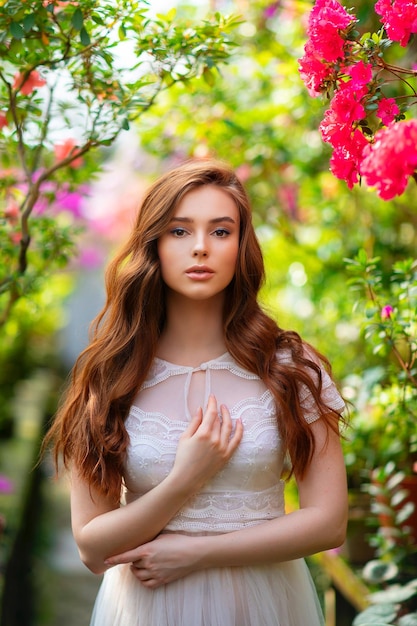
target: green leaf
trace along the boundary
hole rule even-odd
[[[13,38],[18,39],[18,40],[23,38],[25,34],[24,30],[20,23],[14,22],[12,22],[10,26],[10,32]]]
[[[77,8],[74,13],[71,21],[73,26],[77,31],[81,31],[81,30],[83,26],[83,20],[84,22],[83,14],[80,8]]]
[[[23,27],[25,31],[26,32],[30,31],[33,27],[35,23],[35,19],[36,19],[34,14],[28,14],[30,15],[26,15],[23,21]]]
[[[86,46],[90,45],[91,41],[90,37],[85,27],[82,27],[80,31],[80,40],[82,44],[82,45]]]
[[[417,613],[411,613],[401,617],[398,622],[398,626],[417,626]]]
[[[104,25],[104,21],[103,20],[99,15],[95,14],[94,13],[91,17],[92,21],[93,21],[97,24],[102,25]]]
[[[366,608],[366,609],[357,615],[353,622],[353,626],[364,626],[368,624],[388,624],[398,615],[397,607],[392,603],[384,602],[384,603]],[[380,621],[385,620],[387,621]]]
[[[212,71],[207,67],[206,67],[203,72],[203,78],[206,83],[211,87],[215,84],[215,77]]]
[[[124,130],[129,130],[130,126],[128,118],[125,118],[122,123],[121,128]]]

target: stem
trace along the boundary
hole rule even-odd
[[[27,268],[27,252],[30,242],[29,217],[40,194],[40,188],[43,182],[50,178],[56,171],[70,164],[75,159],[83,155],[96,145],[96,142],[89,140],[83,147],[75,151],[72,151],[70,155],[64,159],[58,162],[43,172],[39,177],[35,183],[32,182],[27,196],[21,208],[22,212],[21,219],[22,235],[20,252],[18,262],[18,273],[23,274]]]
[[[12,114],[13,121],[15,126],[18,139],[17,146],[17,150],[19,158],[22,168],[25,173],[27,180],[30,181],[31,174],[28,168],[26,160],[26,151],[23,136],[22,124],[20,123],[17,115],[16,104],[16,97],[18,92],[13,90],[10,84],[7,84],[9,94],[10,110]]]
[[[394,342],[392,345],[392,349],[395,356],[401,367],[406,374],[406,375],[409,380],[413,385],[417,385],[417,380],[411,373],[409,364],[405,362],[395,345]]]
[[[50,88],[49,94],[49,98],[42,127],[41,134],[37,147],[36,146],[32,167],[32,174],[36,171],[44,148],[44,142],[46,138],[48,130],[51,117],[51,112],[53,101],[53,96],[55,88],[55,85]]]
[[[417,93],[414,87],[410,84],[408,80],[405,79],[400,75],[403,74],[416,77],[417,73],[410,70],[406,70],[403,68],[387,64],[384,60],[379,57],[376,60],[376,65],[381,68],[381,70],[389,71],[391,73],[399,80],[400,80],[408,86],[412,92],[414,96],[417,96]],[[405,97],[411,97],[410,95]]]
[[[20,297],[17,290],[15,286],[12,286],[14,287],[10,290],[9,299],[2,315],[0,318],[0,327],[4,326],[6,322],[14,304],[19,298]]]

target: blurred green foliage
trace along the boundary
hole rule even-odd
[[[54,352],[53,337],[60,325],[65,289],[50,276],[63,268],[76,253],[80,228],[84,223],[78,207],[81,197],[103,164],[103,148],[112,145],[122,131],[152,108],[158,96],[178,83],[185,84],[200,77],[210,84],[214,82],[219,66],[227,61],[234,46],[232,35],[238,19],[215,14],[198,21],[178,20],[175,10],[162,14],[151,12],[148,0],[85,0],[62,2],[55,0],[4,0],[0,5],[0,383],[0,432],[7,433],[10,429],[10,404],[16,382],[30,373],[37,364],[51,364],[50,354]]]
[[[51,208],[59,192],[77,189],[82,183],[90,180],[100,167],[100,157],[92,150],[113,144],[120,133],[152,107],[159,94],[177,83],[186,83],[199,75],[212,82],[217,66],[227,60],[233,45],[230,34],[236,24],[235,17],[224,18],[219,14],[195,24],[176,21],[175,10],[163,15],[150,15],[147,0],[134,0],[65,2],[34,0],[23,2],[7,0],[0,5],[0,147],[1,151],[0,196],[0,244],[4,252],[0,264],[0,325],[6,320],[15,302],[24,294],[29,293],[53,266],[59,266],[68,262],[75,231],[45,214],[45,203]],[[37,247],[34,256],[29,256],[34,243]]]
[[[329,357],[347,398],[354,401],[351,434],[360,419],[358,412],[368,403],[375,385],[386,385],[391,355],[375,352],[363,326],[363,310],[356,305],[357,294],[349,288],[346,258],[354,259],[362,248],[369,258],[380,257],[381,284],[389,284],[393,265],[412,255],[417,247],[417,201],[411,184],[404,195],[388,203],[378,199],[372,190],[358,187],[351,191],[329,173],[329,148],[322,142],[318,129],[327,102],[310,98],[298,74],[298,59],[302,56],[306,35],[304,29],[312,3],[296,0],[277,2],[243,0],[225,3],[232,14],[241,13],[241,18],[217,15],[212,22],[206,19],[206,6],[180,2],[176,12],[150,18],[144,2],[137,3],[141,10],[129,11],[130,2],[98,3],[85,0],[76,4],[69,3],[62,15],[39,2],[2,3],[5,38],[12,38],[15,58],[26,69],[35,67],[33,59],[48,46],[44,72],[51,87],[50,76],[56,70],[69,82],[75,98],[61,101],[50,116],[52,134],[48,140],[41,135],[47,109],[38,89],[25,98],[9,89],[13,73],[9,67],[1,88],[3,94],[12,94],[23,130],[31,114],[34,118],[25,147],[31,174],[40,149],[46,170],[55,166],[53,147],[56,125],[70,130],[73,120],[83,118],[92,123],[77,140],[73,158],[84,145],[104,146],[129,124],[136,131],[141,150],[156,157],[155,175],[185,158],[212,155],[230,162],[238,172],[252,199],[255,225],[264,250],[268,278],[261,299],[284,328],[294,328]],[[64,265],[71,254],[75,234],[47,210],[39,219],[39,236],[33,221],[32,266],[35,276],[28,270],[25,279],[33,285],[43,277],[39,259],[54,258],[57,251],[51,244],[59,234],[63,238],[57,247]],[[67,167],[51,172],[57,185],[69,184],[75,190],[100,167],[104,155],[97,151],[92,159],[87,149],[82,168]],[[140,62],[152,52],[153,71],[145,78],[143,71],[126,81],[115,60],[119,43],[134,51],[137,60],[130,69],[138,70]],[[364,29],[374,30],[373,11],[365,1],[356,3],[357,14]],[[3,141],[16,141],[8,165],[20,157],[18,152],[19,123],[13,132],[3,128]],[[6,202],[6,191],[18,183],[12,171],[11,178],[3,177],[1,201]],[[121,10],[117,29],[110,35],[104,24]],[[17,286],[23,275],[15,270],[0,276]],[[30,32],[32,36],[28,58],[23,59],[22,51]],[[89,50],[96,33],[101,45],[90,58]],[[9,243],[4,248],[10,267],[15,248]],[[40,10],[36,19],[27,17],[36,5]],[[358,402],[357,379],[361,380],[363,394]],[[54,29],[58,25],[65,32],[55,40]],[[52,47],[61,47],[61,57],[53,56]],[[403,52],[412,60],[414,44]],[[71,54],[62,53],[66,46],[73,46]],[[134,118],[146,109],[138,124]],[[189,81],[196,74],[205,80]],[[381,413],[390,418],[381,404]]]
[[[140,126],[139,137],[142,147],[158,157],[163,168],[180,159],[211,154],[230,162],[236,167],[251,196],[255,223],[264,247],[268,278],[263,300],[285,327],[293,327],[330,357],[339,381],[353,370],[359,373],[369,366],[369,356],[364,353],[359,314],[354,311],[354,295],[347,288],[346,257],[354,257],[360,248],[365,248],[369,254],[381,256],[386,272],[394,261],[410,254],[417,243],[417,221],[416,202],[412,189],[402,197],[389,203],[379,200],[371,190],[359,188],[349,192],[345,184],[333,178],[328,169],[329,150],[321,140],[318,129],[325,105],[324,100],[310,98],[299,77],[298,64],[306,38],[304,26],[311,3],[290,1],[279,3],[259,1],[239,4],[244,10],[245,21],[239,28],[239,45],[227,67],[221,69],[222,78],[211,88],[176,86],[162,97]],[[196,7],[182,10],[197,12]]]

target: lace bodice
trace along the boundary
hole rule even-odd
[[[173,465],[179,438],[198,406],[205,406],[210,393],[229,408],[233,421],[240,417],[244,427],[243,438],[238,448],[225,467],[194,496],[187,503],[169,523],[166,529],[173,532],[227,532],[258,523],[284,514],[284,498],[281,477],[286,450],[282,445],[273,397],[262,381],[254,374],[241,368],[228,353],[218,358],[201,364],[197,367],[179,366],[157,358],[132,406],[125,425],[130,438],[125,470],[126,502],[139,497],[154,487],[169,474]],[[323,371],[323,395],[327,404],[340,410],[344,405],[327,373]],[[306,389],[300,389],[300,397],[307,421],[311,422],[318,418],[313,402]],[[289,359],[290,355],[283,353],[280,359]]]

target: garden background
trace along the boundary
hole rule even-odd
[[[59,576],[50,571],[46,556],[54,549],[54,528],[61,514],[48,498],[54,488],[49,460],[35,467],[41,435],[53,412],[66,375],[87,338],[88,324],[103,304],[103,270],[129,229],[144,190],[160,173],[186,158],[214,156],[232,163],[248,190],[253,204],[255,226],[265,254],[267,280],[261,296],[265,306],[285,328],[295,329],[330,359],[336,379],[351,409],[344,443],[351,502],[350,538],[340,553],[323,555],[309,564],[325,597],[340,607],[328,611],[328,626],[350,624],[369,602],[383,624],[415,625],[416,562],[415,537],[417,526],[410,497],[417,455],[416,325],[417,283],[415,252],[417,244],[416,137],[407,148],[412,164],[404,188],[382,200],[379,186],[365,185],[351,168],[346,176],[334,167],[333,147],[319,128],[330,99],[340,89],[334,77],[344,71],[338,55],[319,98],[303,81],[299,61],[312,28],[309,18],[313,3],[299,0],[217,0],[194,2],[127,0],[107,1],[5,0],[0,3],[0,508],[1,519],[0,568],[3,626],[57,624],[54,603]],[[379,67],[356,128],[372,142],[380,125],[398,125],[412,119],[416,99],[417,44],[411,33],[400,42],[383,30],[373,2],[358,0],[352,3],[358,22],[334,27],[352,58],[386,60],[394,70]],[[398,102],[398,112],[383,123],[377,115],[381,94]],[[328,27],[334,17],[325,13]],[[368,599],[368,592],[384,593]],[[377,623],[368,611],[366,619]]]

